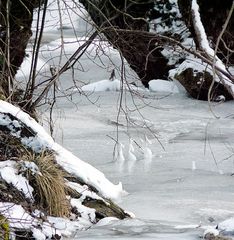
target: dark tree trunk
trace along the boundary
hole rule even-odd
[[[32,1],[28,0],[15,1],[11,0],[1,0],[0,5],[0,44],[0,72],[2,93],[5,97],[9,97],[12,93],[13,81],[15,75],[17,71],[21,65],[25,56],[25,51],[28,41],[32,34],[31,30],[31,26],[33,17],[33,9],[38,6],[38,4],[43,1],[37,0]]]
[[[84,6],[97,26],[106,37],[111,44],[120,51],[131,67],[137,74],[140,78],[143,84],[148,88],[148,82],[153,79],[167,78],[170,67],[167,65],[168,61],[162,54],[161,52],[163,48],[155,45],[156,41],[151,41],[148,37],[141,33],[139,35],[137,32],[134,34],[127,31],[127,30],[148,31],[149,27],[147,21],[142,19],[146,19],[155,4],[153,0],[149,1],[150,0],[142,1],[144,0],[130,1],[119,0],[113,1],[105,0],[97,1],[93,1],[79,0]]]
[[[211,42],[214,49],[218,37],[221,31],[233,2],[233,0],[223,0],[225,1],[217,0],[197,0],[200,8],[200,15],[208,38]],[[225,32],[219,45],[218,51],[218,55],[221,60],[228,65],[234,65],[234,53],[228,50],[228,48],[232,50],[234,49],[234,17],[232,17]],[[193,37],[197,46],[199,46],[192,22],[191,9],[191,0],[178,0],[179,8],[183,18]]]

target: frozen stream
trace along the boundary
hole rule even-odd
[[[234,124],[233,119],[233,101],[217,105],[212,108],[218,118],[214,117],[210,110],[207,102],[197,101],[178,94],[163,98],[156,94],[147,95],[144,100],[134,97],[135,102],[144,118],[136,111],[130,93],[124,94],[123,106],[127,105],[129,109],[127,123],[124,114],[120,113],[118,130],[119,140],[124,146],[125,162],[121,169],[119,164],[113,161],[113,152],[117,131],[116,123],[117,121],[119,92],[105,92],[103,93],[93,93],[89,99],[93,101],[98,99],[96,103],[92,105],[85,97],[78,94],[73,96],[73,101],[77,106],[64,99],[58,101],[55,113],[56,125],[55,133],[56,139],[82,159],[99,169],[114,183],[122,182],[124,188],[129,194],[123,198],[119,203],[123,208],[135,214],[137,219],[114,222],[104,226],[95,226],[87,231],[77,233],[77,239],[161,239],[198,239],[203,233],[203,227],[209,225],[214,226],[219,222],[234,215],[234,206],[233,202],[234,192],[234,177],[230,175],[234,172],[233,157]],[[135,153],[137,159],[136,163],[129,162],[127,156],[129,140],[129,136],[141,146],[143,146],[141,139],[145,139],[145,134],[151,142],[148,146],[153,154],[152,161],[145,161],[140,148],[134,143]],[[153,135],[154,131],[164,147],[164,150]],[[153,96],[160,98],[152,100],[149,96]],[[147,103],[148,107],[142,107]]]
[[[77,232],[73,239],[152,239],[187,240],[200,239],[207,225],[213,226],[229,217],[234,216],[234,176],[231,175],[234,171],[234,122],[233,101],[213,106],[212,109],[218,118],[214,117],[207,102],[197,101],[177,93],[166,97],[155,93],[142,92],[143,97],[139,98],[128,93],[124,93],[122,105],[127,114],[128,122],[122,110],[117,121],[120,92],[108,92],[92,93],[88,99],[78,93],[72,96],[72,99],[58,98],[54,112],[55,130],[54,134],[57,141],[70,150],[80,158],[102,171],[106,177],[116,184],[121,181],[128,194],[117,203],[126,210],[135,214],[136,218],[131,220],[114,221],[106,225],[100,223],[85,231]],[[97,50],[96,46],[99,42],[90,47],[88,56],[83,56],[79,61],[74,77],[80,82],[87,83],[109,78],[111,69],[122,66],[118,53],[114,50],[105,46],[102,50]],[[40,58],[49,65],[56,66],[61,61],[61,66],[70,55],[76,51],[78,46],[73,36],[83,36],[90,27],[80,17],[76,24],[77,32],[69,28],[71,24],[65,20],[64,36],[66,36],[62,59],[59,58],[61,40],[53,41],[60,38],[60,31],[55,27],[48,28],[42,37],[44,42]],[[113,152],[117,135],[117,124],[118,126],[118,139],[124,146],[123,152],[126,160],[122,166],[113,161]],[[65,90],[75,85],[72,80],[73,72],[68,71],[60,77],[61,81],[59,87]],[[134,153],[137,159],[135,163],[128,160],[128,147],[130,136],[133,140]],[[142,150],[145,145],[151,150],[153,155],[152,160],[144,160]],[[47,22],[50,26],[54,20],[49,14]],[[134,74],[130,73],[128,77],[129,82],[135,79]],[[28,63],[26,62],[23,73],[27,75]],[[151,144],[147,142],[145,136],[150,140]],[[72,18],[77,19],[76,13]],[[161,142],[161,146],[155,135]],[[47,77],[52,75],[46,73]]]

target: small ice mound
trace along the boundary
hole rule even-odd
[[[119,221],[119,219],[115,217],[106,217],[102,219],[101,219],[97,222],[96,226],[105,226],[114,222]]]
[[[119,171],[122,172],[124,168],[125,158],[123,153],[124,145],[121,143],[117,143],[114,151],[114,158],[116,165],[117,166]]]
[[[129,152],[128,155],[128,172],[131,173],[132,173],[134,168],[136,164],[136,160],[137,160],[135,155],[133,153]]]
[[[173,81],[171,81],[156,79],[158,80],[151,80],[149,83],[149,90],[153,92],[162,92],[175,93],[179,93],[179,90]]]
[[[135,155],[134,156],[134,152],[133,154],[130,150],[128,153],[128,160],[132,162],[135,162],[137,159]]]
[[[152,144],[152,142],[145,134],[145,140],[147,144]]]
[[[145,172],[151,171],[150,170],[152,162],[152,157],[153,155],[151,149],[147,147],[146,147],[143,149],[144,153],[144,168]]]
[[[135,150],[133,146],[133,139],[130,138],[129,140],[128,155],[128,172],[131,173],[132,173],[133,170],[136,164],[136,161],[137,159],[134,153]]]
[[[196,161],[192,161],[192,169],[194,172],[197,168],[196,165]]]
[[[144,160],[148,161],[152,161],[152,157],[153,155],[151,149],[149,147],[145,147],[143,150],[144,154]]]
[[[130,138],[129,142],[128,155],[128,160],[132,162],[135,162],[137,159],[135,155],[134,154],[134,150],[135,152],[133,145],[133,139]]]
[[[150,150],[149,145],[151,145],[152,144],[151,139],[150,141],[146,135],[145,134],[144,139],[145,140],[141,139],[142,144],[142,148],[144,157],[144,160],[148,162],[151,162],[153,155],[151,149]]]
[[[124,145],[121,143],[117,143],[116,146],[114,154],[114,157],[115,161],[120,162],[125,162],[125,158],[123,153]]]
[[[152,160],[153,155],[151,149],[150,150],[149,146],[151,143],[151,141],[146,137],[148,136],[145,136],[145,140],[142,140],[141,138],[142,144],[143,157],[144,163],[144,170],[148,172],[149,171],[151,166]]]

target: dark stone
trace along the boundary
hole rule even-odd
[[[187,68],[179,74],[175,74],[174,78],[180,82],[186,90],[190,96],[196,99],[203,100],[208,100],[208,92],[213,80],[213,76],[208,72],[204,71],[204,72],[193,71],[195,70],[191,68]],[[211,100],[215,101],[218,97],[218,96],[223,95],[227,101],[233,99],[232,97],[224,87],[223,85],[216,82],[214,82],[214,85],[211,92]]]

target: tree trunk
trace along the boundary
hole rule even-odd
[[[31,30],[31,26],[33,17],[33,10],[42,1],[38,0],[32,0],[34,1],[26,0],[17,1],[7,0],[1,0],[0,5],[0,56],[0,72],[1,82],[2,94],[6,97],[12,96],[13,84],[13,80],[15,75],[17,71],[21,65],[25,56],[25,50],[28,42],[32,34]]]
[[[167,78],[170,67],[167,65],[168,61],[161,52],[164,49],[160,46],[156,46],[156,41],[150,39],[142,33],[138,34],[139,33],[132,34],[126,30],[135,30],[145,32],[149,31],[148,23],[146,20],[150,12],[153,8],[155,4],[153,0],[149,1],[122,1],[124,0],[118,1],[92,1],[80,0],[101,32],[105,35],[110,43],[119,50],[130,66],[137,74],[145,86],[148,87],[148,82],[153,79],[158,79]]]

